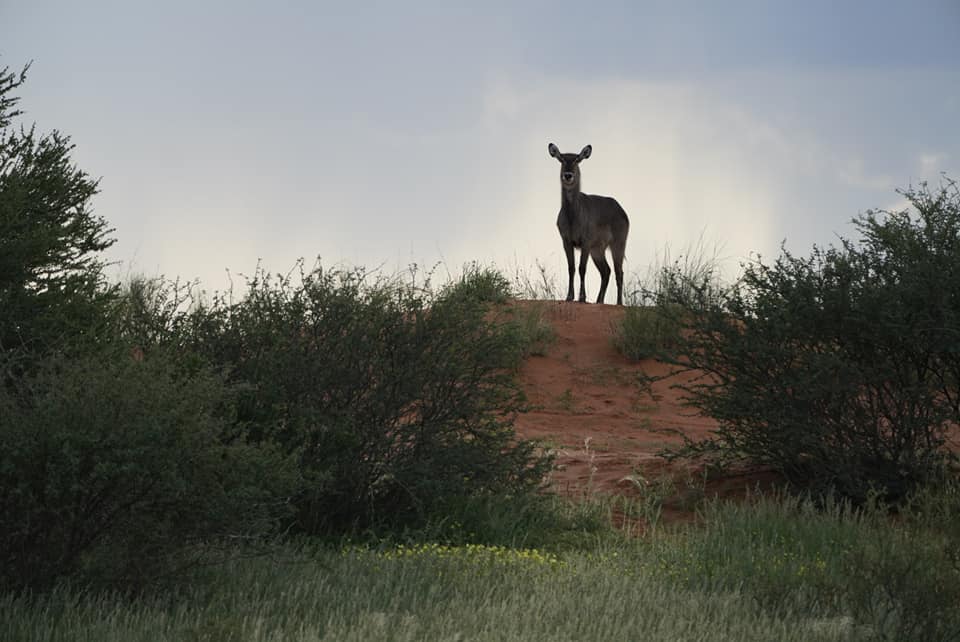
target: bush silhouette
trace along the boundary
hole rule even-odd
[[[280,519],[289,515],[285,499],[293,491],[294,471],[277,449],[249,446],[241,439],[230,439],[229,394],[220,377],[206,371],[183,377],[171,360],[157,354],[139,363],[120,351],[70,359],[48,358],[38,372],[0,391],[0,581],[8,588],[45,588],[62,576],[111,587],[136,588],[159,582],[201,560],[212,561],[206,544],[215,541],[245,541],[273,532]]]
[[[715,452],[773,466],[792,481],[818,490],[834,489],[860,502],[874,489],[887,499],[896,499],[940,473],[948,455],[944,447],[945,430],[960,419],[960,196],[950,181],[934,191],[925,185],[902,192],[914,209],[896,212],[870,211],[854,220],[861,237],[826,249],[815,247],[809,257],[797,257],[784,250],[772,265],[758,259],[745,266],[743,278],[722,297],[686,307],[684,315],[686,326],[676,363],[702,371],[704,377],[684,387],[692,404],[721,423],[714,438],[693,448],[695,452]]]
[[[97,182],[71,163],[70,154],[73,149],[69,137],[55,131],[41,136],[34,126],[16,129],[12,123],[22,112],[15,108],[19,99],[11,94],[25,81],[26,69],[16,74],[5,67],[0,72],[0,311],[0,353],[7,355],[8,377],[29,368],[31,355],[76,349],[102,339],[104,312],[114,293],[103,276],[104,263],[99,254],[113,243],[106,221],[92,213],[90,200],[97,191]]]
[[[69,138],[57,132],[39,136],[33,128],[13,128],[18,99],[11,93],[24,82],[26,69],[18,74],[0,70],[0,584],[11,589],[44,589],[61,577],[129,589],[171,577],[201,557],[210,562],[213,541],[254,538],[272,532],[279,519],[289,514],[287,501],[296,472],[267,440],[248,445],[235,421],[234,399],[222,376],[175,351],[156,350],[144,361],[140,345],[122,341],[135,335],[128,328],[154,324],[118,297],[118,287],[105,282],[101,252],[112,244],[105,220],[92,214],[90,200],[98,185],[71,162]]]
[[[538,487],[549,465],[530,443],[515,440],[511,421],[524,402],[514,374],[530,342],[538,338],[508,313],[500,319],[490,298],[501,289],[502,278],[485,270],[470,271],[460,280],[438,290],[394,279],[372,277],[359,270],[317,268],[291,276],[272,276],[259,269],[248,282],[246,295],[236,302],[221,294],[208,304],[180,314],[162,313],[176,297],[162,288],[155,292],[157,315],[133,314],[131,341],[143,344],[149,354],[152,345],[179,346],[182,363],[197,358],[229,373],[229,382],[238,386],[237,419],[253,442],[276,441],[299,460],[302,486],[296,500],[298,528],[314,534],[372,526],[398,527],[419,524],[451,501],[484,494],[527,492]]]

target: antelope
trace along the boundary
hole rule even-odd
[[[585,277],[588,255],[592,258],[602,278],[597,303],[603,303],[610,276],[610,268],[605,255],[607,247],[611,250],[617,287],[617,305],[622,305],[623,273],[622,267],[630,219],[617,201],[611,197],[587,194],[580,192],[580,162],[590,157],[592,150],[591,145],[585,146],[579,154],[561,153],[555,144],[549,143],[548,148],[549,154],[560,162],[561,202],[557,223],[568,265],[568,288],[567,301],[572,301],[574,296],[574,248],[580,248],[579,272],[580,276],[579,302],[586,302]]]

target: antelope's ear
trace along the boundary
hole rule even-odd
[[[590,157],[592,152],[592,146],[587,144],[582,150],[579,155],[581,160],[586,159]]]
[[[550,142],[548,146],[548,151],[551,156],[560,160],[560,152],[556,145]]]

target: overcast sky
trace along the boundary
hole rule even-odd
[[[117,229],[110,257],[123,263],[118,272],[198,279],[210,290],[227,286],[226,270],[250,274],[259,259],[272,271],[287,271],[298,257],[394,270],[441,261],[454,274],[468,260],[530,270],[537,260],[559,275],[566,271],[555,219],[560,206],[559,164],[546,153],[548,141],[571,153],[591,143],[594,155],[582,165],[584,191],[617,197],[631,218],[627,272],[642,272],[666,245],[676,254],[703,235],[733,264],[757,252],[770,257],[784,240],[796,252],[852,234],[850,219],[866,209],[900,207],[896,188],[960,172],[960,0],[724,2],[415,1],[399,2],[88,1],[0,0],[0,68],[34,61],[20,94],[26,122],[71,135],[78,165],[101,181],[94,210]],[[591,266],[587,293],[594,297],[599,279]]]

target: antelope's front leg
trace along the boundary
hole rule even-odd
[[[589,253],[585,246],[581,246],[581,252],[579,266],[580,284],[580,288],[578,300],[582,303],[586,303],[585,278]]]
[[[566,301],[573,301],[574,295],[574,276],[575,272],[574,257],[574,250],[573,243],[570,241],[564,240],[563,244],[568,266],[568,291]]]

